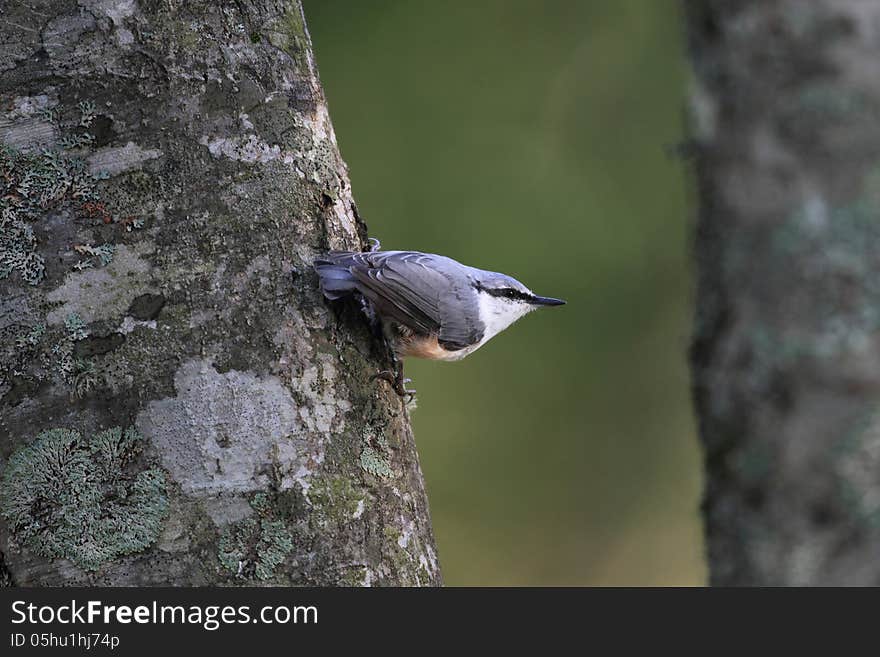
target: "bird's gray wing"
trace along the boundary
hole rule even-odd
[[[397,251],[378,251],[380,252],[350,254],[345,263],[357,281],[359,291],[378,307],[381,313],[423,334],[438,334],[438,339],[447,349],[456,350],[470,345],[482,338],[483,326],[479,319],[476,295],[471,287],[462,265],[445,257],[417,252]]]
[[[456,350],[476,344],[483,336],[485,327],[480,318],[478,297],[476,291],[468,280],[452,281],[448,290],[440,299],[439,306],[443,319],[438,340],[446,348],[450,350]]]

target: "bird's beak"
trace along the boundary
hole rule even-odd
[[[531,298],[530,302],[532,305],[549,306],[554,306],[563,305],[566,303],[564,300],[553,298],[547,297],[535,296]]]

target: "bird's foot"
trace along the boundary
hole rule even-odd
[[[381,246],[380,241],[376,238],[368,238],[368,243],[369,241],[370,247],[369,252],[372,253],[380,250]]]
[[[393,386],[396,380],[396,373],[392,371],[388,370],[383,370],[371,376],[371,380],[375,380],[380,379],[386,381]]]
[[[405,384],[411,382],[411,378],[403,378],[402,373],[402,367],[397,371],[385,370],[379,372],[371,377],[371,380],[381,379],[389,383],[389,384],[398,396],[403,397],[408,397],[407,403],[411,402],[416,393],[416,390],[406,388]]]

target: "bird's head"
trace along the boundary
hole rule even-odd
[[[537,295],[519,281],[509,276],[494,272],[480,271],[474,276],[473,283],[478,295],[481,319],[489,332],[493,334],[505,328],[529,312],[543,306],[556,306],[565,304],[564,300]]]

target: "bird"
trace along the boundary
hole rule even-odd
[[[458,361],[469,355],[526,314],[541,307],[558,306],[567,303],[560,299],[537,295],[516,279],[505,274],[467,266],[449,257],[416,251],[381,250],[378,240],[372,239],[373,247],[370,251],[331,251],[315,259],[313,264],[323,296],[332,301],[351,296],[360,298],[370,316],[382,331],[392,351],[394,369],[381,371],[371,378],[386,380],[400,397],[413,396],[416,391],[407,389],[403,371],[403,358],[415,357],[444,361]]]

